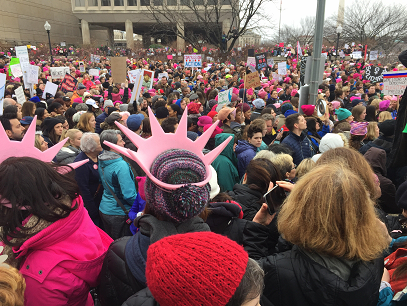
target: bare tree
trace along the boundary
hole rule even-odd
[[[301,19],[298,27],[286,25],[283,26],[280,33],[280,41],[278,42],[283,42],[287,44],[296,45],[298,40],[301,46],[305,45],[312,44],[315,31],[315,17],[308,16]],[[277,41],[279,37],[275,37],[274,40]]]
[[[147,7],[152,14],[156,24],[150,31],[159,31],[163,34],[181,38],[196,48],[200,48],[209,44],[225,51],[231,51],[239,37],[246,33],[249,29],[256,30],[262,22],[262,28],[268,20],[263,12],[264,5],[275,0],[165,0],[152,0],[151,5]],[[225,44],[225,40],[230,42]]]

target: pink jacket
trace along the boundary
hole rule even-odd
[[[72,205],[78,204],[78,208],[66,218],[59,220],[29,239],[20,247],[12,251],[19,254],[17,258],[26,256],[20,268],[27,285],[25,293],[25,305],[34,306],[54,305],[87,306],[95,305],[89,293],[90,288],[98,285],[100,273],[105,255],[109,246],[113,240],[92,222],[83,204],[82,198],[79,197],[73,201]]]

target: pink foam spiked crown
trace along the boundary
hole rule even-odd
[[[1,128],[0,131],[0,142],[1,146],[0,151],[0,163],[10,157],[31,157],[40,160],[44,162],[51,162],[54,157],[68,140],[67,138],[50,148],[43,152],[34,146],[35,142],[35,136],[36,122],[37,116],[35,116],[24,136],[22,141],[14,141],[9,139],[3,127],[0,123]],[[69,164],[72,168],[76,168],[88,162],[88,159],[78,162]]]
[[[107,141],[103,142],[108,146],[137,162],[154,184],[168,190],[176,190],[185,184],[168,184],[159,180],[151,174],[150,169],[153,162],[157,156],[166,151],[172,149],[183,149],[192,152],[198,156],[206,166],[206,175],[204,181],[191,184],[201,187],[208,183],[211,177],[211,170],[210,165],[223,150],[233,137],[228,137],[225,141],[210,152],[204,155],[202,151],[213,132],[218,125],[218,121],[212,124],[212,126],[203,133],[199,138],[194,141],[190,140],[187,136],[187,110],[185,110],[178,127],[175,133],[164,133],[153,112],[148,108],[152,135],[148,140],[141,137],[116,121],[116,124],[120,129],[132,142],[138,148],[137,152],[116,145]]]

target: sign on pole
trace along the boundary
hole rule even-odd
[[[234,88],[231,88],[231,89],[223,91],[218,93],[218,105],[227,104],[231,102],[232,94],[232,89]]]
[[[185,54],[184,57],[184,67],[202,67],[202,55],[200,54],[188,54],[190,55]]]
[[[387,72],[383,73],[383,81],[384,87],[383,91],[384,95],[403,95],[406,89],[407,83],[407,71],[396,71],[394,72]]]

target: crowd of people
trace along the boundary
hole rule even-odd
[[[237,64],[206,62],[196,71],[173,59],[166,62],[127,58],[127,70],[143,69],[154,71],[152,86],[145,78],[139,96],[131,99],[134,86],[129,79],[119,84],[112,78],[110,61],[102,56],[99,62],[90,62],[82,73],[76,60],[63,59],[53,63],[32,59],[41,71],[34,93],[24,89],[26,102],[17,104],[16,91],[25,80],[8,76],[4,95],[0,133],[0,305],[100,305],[104,306],[159,305],[163,306],[186,305],[264,306],[276,305],[403,305],[407,300],[407,156],[407,91],[401,96],[384,96],[383,84],[367,81],[365,71],[370,62],[341,60],[326,62],[323,80],[318,89],[318,99],[325,106],[300,105],[300,67],[295,58],[287,58],[287,75],[277,77],[277,65],[260,71],[261,84],[253,89],[245,85],[245,77],[251,70],[244,61]],[[61,83],[50,76],[50,67],[67,67],[78,83],[73,92],[44,93],[46,82]],[[404,70],[407,65],[407,51],[403,51],[396,65],[386,65],[387,70]],[[220,104],[219,93],[231,89],[229,102]],[[4,56],[0,61],[0,72],[7,72],[10,59]],[[89,75],[89,69],[98,69],[99,76]]]

